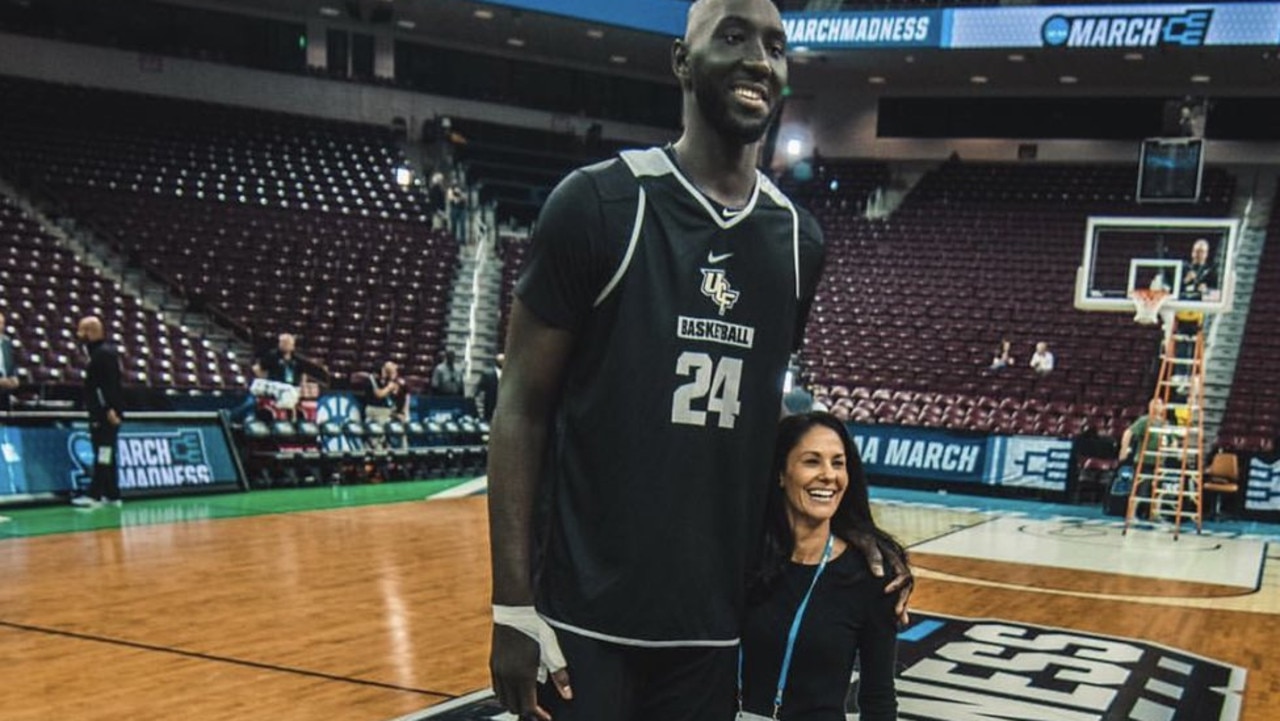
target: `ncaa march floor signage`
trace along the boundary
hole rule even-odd
[[[1246,671],[1241,668],[1153,643],[999,620],[969,619],[918,613],[911,626],[899,634],[897,686],[900,721],[1239,721]],[[440,721],[509,721],[515,717],[503,713],[490,692],[484,690],[400,720],[433,719]]]

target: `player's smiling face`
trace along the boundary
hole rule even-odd
[[[811,526],[830,520],[838,507],[849,482],[844,446],[838,434],[828,427],[816,425],[803,435],[788,454],[786,466],[780,479],[787,502],[787,512],[793,524],[801,522]]]
[[[768,0],[702,0],[705,5],[694,10],[685,46],[686,52],[684,74],[681,79],[687,90],[691,89],[700,115],[720,134],[746,144],[757,142],[764,134],[777,112],[787,77],[786,44],[785,32],[777,9]]]

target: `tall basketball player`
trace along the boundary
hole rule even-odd
[[[684,91],[683,136],[671,147],[622,152],[621,158],[572,172],[549,197],[537,227],[527,268],[518,284],[507,344],[507,364],[491,436],[489,474],[494,616],[491,667],[496,694],[509,711],[562,721],[730,719],[746,564],[761,531],[767,473],[789,352],[798,344],[823,261],[821,229],[756,170],[760,141],[777,112],[787,75],[785,32],[770,0],[697,0],[690,10],[686,35],[673,47],[673,67]],[[535,697],[535,672],[554,672]]]

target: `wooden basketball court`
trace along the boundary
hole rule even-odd
[[[122,528],[0,539],[0,652],[8,681],[0,687],[0,717],[10,721],[61,719],[340,719],[380,721],[401,717],[487,686],[488,594],[487,527],[482,496],[236,518],[127,526],[128,514],[145,510],[145,502],[124,508]],[[1257,558],[1259,577],[1252,589],[1234,585],[1241,576],[1195,581],[1043,565],[1032,544],[1067,536],[1085,556],[1139,554],[1105,524],[1018,525],[990,542],[1026,546],[1030,563],[967,557],[953,545],[935,545],[960,532],[978,549],[992,518],[982,513],[898,504],[876,504],[884,525],[914,547],[919,583],[912,607],[922,612],[1013,621],[1152,642],[1245,668],[1247,674],[1241,718],[1256,721],[1280,718],[1280,590],[1274,549]],[[1203,537],[1201,555],[1215,553],[1211,566],[1235,557],[1230,540]],[[1061,552],[1043,544],[1044,555]]]

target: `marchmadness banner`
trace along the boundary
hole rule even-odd
[[[1245,669],[1148,642],[996,620],[967,619],[913,612],[914,623],[899,634],[896,682],[900,721],[1239,721],[1246,675]],[[401,719],[434,719],[438,721],[511,721],[512,717],[504,714],[488,690]],[[852,699],[856,699],[857,675],[850,684],[849,720],[857,718]]]
[[[182,414],[167,418],[162,414],[134,414],[122,425],[116,449],[121,490],[124,496],[157,495],[197,491],[232,490],[241,487],[241,475],[230,444],[216,414]],[[85,422],[79,419],[22,417],[0,428],[0,502],[84,490],[90,483],[95,451]]]
[[[1249,459],[1248,474],[1245,501],[1245,509],[1251,511],[1280,511],[1280,460],[1269,463],[1255,457]]]
[[[935,429],[849,423],[847,427],[859,449],[867,474],[884,478],[901,478],[951,483],[1037,489],[1066,492],[1072,443],[1066,439],[1032,436],[992,436]]]

